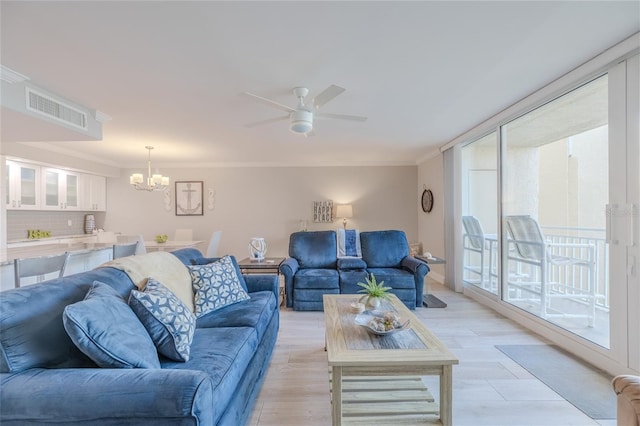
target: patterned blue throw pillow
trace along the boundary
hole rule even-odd
[[[206,314],[228,305],[250,299],[250,297],[241,285],[235,268],[232,261],[229,256],[225,256],[219,260],[210,264],[202,265],[188,266],[191,275],[193,288],[195,293],[194,301],[196,317],[200,318]]]
[[[189,361],[191,346],[196,326],[196,317],[182,301],[170,290],[159,282],[149,277],[143,291],[132,290],[129,299],[129,304],[148,332],[159,353],[170,359],[177,361]]]

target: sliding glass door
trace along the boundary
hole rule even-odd
[[[463,283],[476,286],[494,294],[498,294],[498,253],[497,249],[498,219],[498,146],[497,133],[493,132],[464,146],[461,151],[462,173],[462,189],[463,197],[462,202],[463,246]]]
[[[609,202],[609,182],[608,75],[603,75],[560,97],[502,126],[503,165],[502,224],[503,300],[606,348],[610,346],[609,335],[610,319],[609,248],[606,239],[606,207]]]

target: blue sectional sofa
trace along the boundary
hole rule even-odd
[[[278,281],[276,275],[251,275],[243,276],[250,299],[224,307],[198,318],[188,362],[178,362],[159,356],[159,368],[99,368],[75,346],[63,326],[63,311],[66,306],[83,300],[95,281],[107,284],[126,300],[135,287],[128,273],[114,267],[102,267],[90,271],[0,293],[0,425],[54,424],[75,425],[246,425],[269,363],[279,330]],[[202,254],[196,249],[183,249],[173,253],[183,264],[202,263]],[[147,272],[152,276],[157,270]]]
[[[355,294],[362,288],[356,284],[364,281],[368,274],[373,273],[378,282],[383,281],[385,286],[411,309],[422,306],[424,279],[429,271],[427,264],[409,255],[410,249],[404,232],[397,230],[359,232],[362,257],[338,257],[337,235],[335,231],[296,232],[290,235],[289,257],[279,266],[285,280],[286,306],[298,310],[323,310],[322,294]]]

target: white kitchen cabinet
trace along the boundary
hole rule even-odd
[[[42,192],[43,194],[41,206],[41,210],[81,210],[80,197],[80,174],[51,168],[42,168]]]
[[[40,184],[41,170],[40,166],[11,161],[6,161],[6,191],[7,197],[5,201],[8,210],[35,210],[40,209],[40,200],[41,188]]]
[[[90,175],[82,175],[82,197],[81,201],[82,210],[89,211],[106,211],[106,178],[102,176]]]

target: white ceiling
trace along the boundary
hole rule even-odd
[[[1,64],[29,77],[32,82],[91,109],[97,109],[113,117],[103,126],[103,141],[38,143],[43,148],[67,152],[117,167],[137,167],[146,161],[145,145],[154,145],[153,160],[159,166],[192,164],[239,165],[413,164],[455,137],[640,30],[639,1],[499,2],[360,2],[152,2],[148,1],[24,2],[1,1]],[[246,124],[278,116],[283,112],[239,95],[246,90],[294,107],[296,101],[290,90],[297,85],[310,88],[310,98],[333,83],[348,89],[324,107],[323,112],[368,116],[365,123],[334,120],[316,120],[316,137],[307,138],[290,132],[286,121],[251,129]]]

